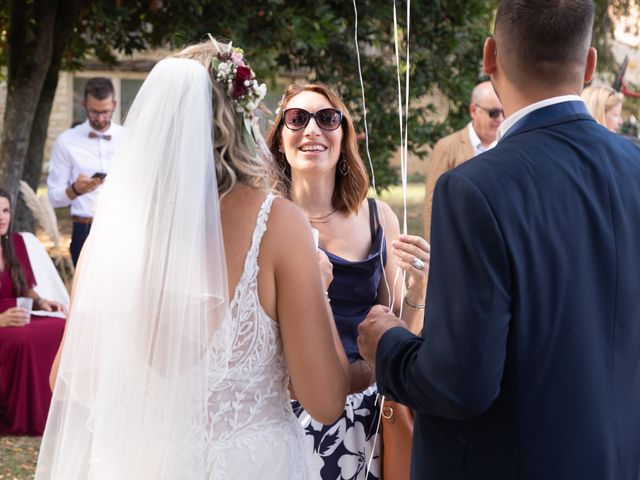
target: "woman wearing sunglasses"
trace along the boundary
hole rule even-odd
[[[312,419],[297,402],[293,402],[294,411],[305,427],[309,446],[313,451],[315,467],[321,478],[332,479],[339,478],[376,479],[381,477],[379,440],[376,444],[377,414],[375,375],[369,365],[361,359],[357,346],[357,327],[374,304],[391,305],[398,316],[402,306],[402,317],[412,331],[419,332],[422,327],[430,246],[421,237],[400,235],[398,219],[389,206],[382,202],[367,198],[369,179],[359,154],[353,122],[343,102],[334,92],[324,85],[311,84],[305,86],[291,85],[285,92],[267,142],[282,176],[276,190],[283,196],[290,199],[304,210],[313,228],[319,230],[319,246],[328,256],[333,266],[334,279],[328,290],[334,318],[350,363],[350,390],[343,416],[331,425],[323,425]],[[408,288],[402,298],[402,280],[398,267],[406,271]],[[367,465],[372,456],[370,475],[366,477]]]

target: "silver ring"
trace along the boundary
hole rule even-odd
[[[412,266],[418,270],[424,270],[424,262],[420,259],[414,256],[411,260],[410,262]]]

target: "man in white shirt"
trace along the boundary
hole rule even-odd
[[[436,144],[428,163],[426,178],[424,209],[425,239],[429,241],[430,237],[433,192],[438,178],[447,171],[452,169],[489,148],[496,139],[497,130],[504,119],[502,105],[489,81],[485,81],[475,86],[472,92],[469,107],[471,122],[462,129],[451,134],[439,140]]]
[[[70,206],[73,224],[72,239],[70,249],[72,260],[75,265],[85,240],[90,232],[96,200],[116,149],[124,134],[124,128],[111,122],[112,115],[116,107],[113,84],[109,79],[102,77],[88,79],[85,89],[83,105],[87,115],[87,120],[73,128],[67,130],[59,136],[53,147],[49,165],[49,175],[47,180],[49,201],[55,209]]]

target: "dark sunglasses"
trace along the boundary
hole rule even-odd
[[[315,119],[316,123],[321,129],[331,131],[336,130],[341,124],[343,116],[342,112],[338,109],[332,108],[327,108],[316,111],[315,113],[309,112],[301,108],[291,108],[283,111],[282,119],[286,127],[293,131],[301,130],[307,126],[311,118]]]
[[[476,104],[475,104],[477,107],[485,111],[486,111],[490,118],[495,119],[497,119],[500,115],[504,116],[504,112],[503,109],[498,108],[494,108],[488,109],[480,105]]]

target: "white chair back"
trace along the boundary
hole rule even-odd
[[[19,232],[24,240],[31,265],[37,284],[34,289],[42,298],[59,302],[68,308],[70,300],[69,295],[57,271],[53,262],[46,251],[44,247],[36,237],[31,232]]]

